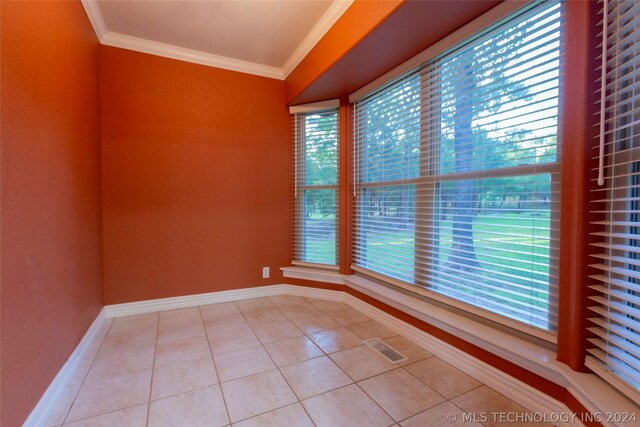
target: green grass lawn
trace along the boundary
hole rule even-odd
[[[448,263],[452,241],[451,220],[440,221],[439,249],[435,256],[432,289],[462,299],[472,300],[477,297],[486,300],[495,300],[494,312],[502,308],[506,315],[516,318],[526,316],[527,310],[542,313],[548,312],[549,252],[549,214],[537,214],[509,212],[475,217],[473,224],[474,252],[480,268],[473,271],[454,271]],[[413,229],[366,235],[365,250],[369,261],[377,267],[375,271],[412,283],[414,282],[414,236]],[[335,235],[331,233],[307,242],[308,250],[312,248],[318,259],[332,259],[335,252]],[[537,291],[521,295],[513,295],[518,292],[523,293],[523,288],[531,288]],[[456,282],[467,286],[455,286]],[[541,231],[534,235],[536,229]]]

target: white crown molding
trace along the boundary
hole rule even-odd
[[[282,67],[282,71],[285,78],[295,69],[304,58],[346,11],[352,4],[355,0],[334,0],[333,2],[320,19],[307,35],[304,39],[287,60]]]
[[[281,80],[285,79],[343,14],[350,7],[354,0],[335,0],[281,68],[236,59],[181,47],[109,31],[106,26],[97,2],[93,0],[81,0],[83,6],[88,17],[101,44],[140,52],[198,64],[250,74]]]
[[[224,69],[271,78],[276,79],[283,80],[284,76],[280,68],[250,62],[180,47],[126,35],[107,31],[101,41],[105,45],[141,52],[158,56],[204,65]]]
[[[93,0],[81,0],[81,2],[98,38],[101,44],[107,31],[105,23],[98,5],[97,1]]]

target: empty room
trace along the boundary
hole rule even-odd
[[[640,3],[635,0],[66,0],[52,1],[0,0],[0,425],[4,427],[285,426],[301,427],[592,426],[640,426]]]

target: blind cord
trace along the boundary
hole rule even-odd
[[[605,138],[605,123],[606,113],[605,109],[606,93],[607,48],[608,20],[608,0],[603,0],[603,31],[602,35],[603,39],[602,44],[602,56],[601,79],[600,124],[599,152],[598,165],[598,174],[597,183],[600,187],[604,185],[604,174]]]
[[[298,116],[297,112],[294,116],[294,198],[297,198],[298,178]]]

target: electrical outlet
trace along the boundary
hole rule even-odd
[[[268,267],[263,267],[262,270],[262,278],[266,278],[265,279],[270,277],[270,268]]]

